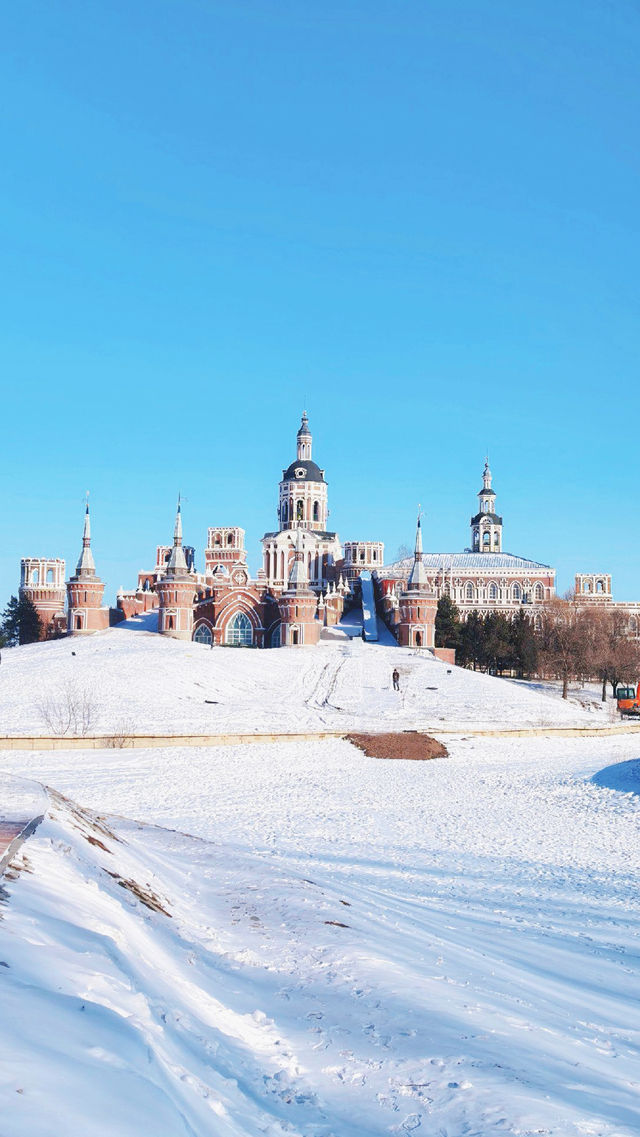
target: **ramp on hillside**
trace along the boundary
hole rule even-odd
[[[377,642],[379,638],[373,582],[370,571],[366,570],[360,573],[362,604],[362,616],[364,635],[365,642]]]

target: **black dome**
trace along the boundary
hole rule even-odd
[[[295,481],[303,482],[307,481],[324,482],[324,475],[322,471],[314,461],[301,459],[293,462],[290,465],[283,473],[283,481]],[[296,471],[305,471],[299,476],[296,475]]]

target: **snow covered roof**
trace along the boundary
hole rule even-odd
[[[478,571],[505,570],[509,571],[528,570],[543,570],[547,572],[555,572],[549,565],[508,553],[484,553],[464,552],[462,553],[423,553],[423,562],[426,569],[434,571],[463,571],[474,570]],[[409,557],[383,567],[380,571],[380,575],[403,575],[410,571],[414,557]]]

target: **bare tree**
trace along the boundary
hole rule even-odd
[[[624,678],[635,682],[640,674],[640,643],[630,635],[627,615],[616,608],[597,608],[579,603],[579,598],[571,595],[562,599],[554,598],[544,605],[540,637],[541,665],[546,673],[555,675],[563,681],[563,698],[567,698],[569,681],[576,679],[598,679],[602,686],[602,701],[606,702],[606,685],[610,682],[614,692],[618,683]]]
[[[640,673],[640,645],[636,639],[630,636],[628,618],[625,613],[617,609],[605,610],[599,613],[599,635],[597,640],[599,647],[595,671],[602,684],[602,702],[606,701],[606,684],[611,683],[614,695],[619,682],[624,679],[635,683]]]
[[[37,705],[41,718],[53,734],[60,736],[68,735],[86,737],[94,726],[97,718],[97,709],[92,691],[81,687],[71,678],[59,688],[57,693],[44,696]]]
[[[540,651],[541,664],[544,671],[558,677],[562,682],[562,698],[567,699],[569,682],[588,672],[589,641],[585,622],[581,618],[581,612],[574,598],[568,599],[554,597],[545,604],[541,614]]]

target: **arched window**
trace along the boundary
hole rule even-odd
[[[467,582],[465,590],[465,599],[468,601],[472,601],[474,598],[474,587],[471,582]]]
[[[299,629],[295,627],[291,629],[291,642],[294,646],[299,644]]]
[[[522,591],[520,586],[517,582],[512,585],[512,597],[514,601],[520,601],[522,596]]]
[[[596,593],[602,593],[604,590],[603,582],[599,579],[596,583]]]
[[[490,533],[486,530],[483,535],[483,547],[490,547]]]
[[[37,568],[32,571],[32,575],[31,580],[33,584],[38,584],[39,582],[39,571]]]
[[[415,637],[415,641],[416,647],[420,648],[422,645],[422,637],[421,633],[417,630]]]
[[[251,622],[244,612],[238,611],[233,617],[227,625],[225,638],[227,645],[238,646],[251,646],[253,642],[253,632]]]
[[[637,621],[636,617],[632,616],[629,621],[629,628],[631,633],[636,634],[637,632]]]
[[[499,545],[500,539],[499,533],[496,531],[494,532],[493,541],[494,545],[497,546]]]
[[[296,504],[296,520],[300,521],[304,520],[304,504],[303,500],[298,500]]]
[[[205,623],[201,623],[196,629],[193,637],[194,641],[204,645],[211,646],[212,642],[212,635],[211,628]]]
[[[232,546],[234,542],[234,537],[232,533],[229,533],[227,537],[227,544],[228,546]]]
[[[498,589],[496,583],[491,583],[489,587],[489,599],[494,600],[494,601],[498,599]]]
[[[288,515],[287,501],[284,501],[282,505],[282,523],[286,523]]]
[[[319,502],[314,500],[313,509],[313,521],[318,523],[319,519]]]
[[[279,624],[271,631],[270,642],[270,648],[279,648],[281,645],[281,625]]]
[[[47,570],[46,578],[46,582],[49,583],[53,583],[54,581],[54,572],[51,568]]]
[[[535,602],[542,602],[544,598],[544,590],[543,586],[540,582],[536,582],[534,589],[534,598]]]

